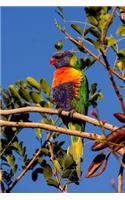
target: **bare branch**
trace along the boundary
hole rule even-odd
[[[97,140],[98,138],[98,140],[102,138],[101,135],[99,135],[95,133],[90,133],[74,130],[64,128],[56,126],[45,124],[40,123],[36,122],[16,122],[8,121],[0,120],[0,126],[18,127],[27,128],[39,128],[50,131],[55,132],[62,133],[60,134],[72,135],[80,137],[89,139],[93,140]]]
[[[123,175],[124,169],[125,169],[123,165],[121,165],[120,168],[118,176],[118,193],[121,193],[122,192],[123,184]],[[124,153],[122,161],[124,164],[125,166],[125,155]]]
[[[19,108],[7,110],[0,110],[0,114],[3,115],[8,115],[20,113],[33,112],[35,112],[42,113],[50,114],[54,115],[52,114],[58,115],[58,109],[49,108],[41,107],[32,107],[29,106],[25,107]],[[92,124],[100,127],[100,126],[106,129],[108,129],[112,131],[118,128],[118,127],[115,126],[108,123],[104,123],[103,121],[92,118],[85,115],[83,115],[79,113],[75,112],[73,115],[73,118],[78,119],[84,121],[85,121]],[[66,116],[69,117],[69,112],[65,111],[62,111],[61,114],[62,116]]]
[[[54,175],[58,184],[58,188],[59,188],[61,192],[64,192],[64,190],[60,183],[60,182],[56,168],[54,174]],[[48,145],[51,158],[51,161],[54,162],[54,155],[53,148],[50,142],[48,142]]]

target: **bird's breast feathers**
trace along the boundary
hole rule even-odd
[[[72,82],[79,85],[82,79],[83,79],[83,75],[81,71],[71,67],[63,67],[56,69],[56,71],[54,72],[54,76],[52,84],[52,88],[54,88],[60,86],[62,84],[69,83],[67,82]]]

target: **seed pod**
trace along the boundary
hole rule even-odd
[[[100,141],[100,144],[99,142],[95,142],[95,143],[92,147],[92,151],[96,151],[101,150],[107,147],[109,147],[113,149],[115,151],[116,151],[121,148],[121,145],[125,145],[125,126],[123,126],[113,131],[108,135],[106,137],[105,141],[103,142]]]
[[[125,115],[121,113],[114,113],[114,116],[121,122],[125,123]]]

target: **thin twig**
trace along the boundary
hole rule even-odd
[[[58,115],[58,109],[49,108],[41,107],[34,107],[26,106],[28,107],[23,107],[14,109],[6,110],[0,110],[0,114],[3,115],[8,115],[20,113],[32,112],[36,112],[41,113],[51,114],[54,115],[52,114]],[[82,114],[76,112],[73,114],[73,118],[88,122],[89,123],[94,124],[92,125],[100,126],[100,125],[104,127],[104,128],[112,131],[118,128],[118,127],[112,125],[108,123],[104,123],[102,119],[102,122],[100,119],[100,121],[96,119],[92,118]],[[65,111],[62,111],[61,114],[62,116],[66,116],[69,117],[69,112]]]
[[[110,70],[110,66],[107,59],[105,54],[101,51],[102,55],[103,58],[106,65],[106,68],[108,72],[109,76],[110,79],[115,92],[117,96],[122,110],[125,115],[125,108],[122,96],[117,86],[117,84],[116,84],[114,79]]]
[[[111,182],[113,189],[114,187],[115,192],[117,192],[117,188],[115,182],[114,178],[113,180],[112,178]]]
[[[12,189],[17,183],[25,174],[30,168],[36,159],[38,158],[42,151],[42,148],[40,148],[35,154],[30,161],[22,171],[16,178],[14,181],[13,183],[12,181],[12,183],[6,191],[6,193],[9,193]]]
[[[58,184],[58,186],[61,192],[64,192],[64,190],[60,183],[60,181],[58,177],[57,170],[55,170],[54,175]],[[54,163],[54,155],[53,148],[50,142],[48,142],[48,145],[51,158],[52,163]]]
[[[122,192],[123,184],[123,176],[124,168],[121,164],[118,177],[118,193],[121,193]],[[122,162],[125,163],[125,153],[123,156]]]

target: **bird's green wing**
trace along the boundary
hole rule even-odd
[[[85,75],[83,75],[83,80],[81,82],[79,90],[79,98],[74,97],[73,102],[72,102],[76,112],[82,113],[83,114],[87,114],[88,106],[88,96],[89,94],[88,83],[87,79]],[[81,175],[81,171],[80,167],[81,159],[83,155],[83,146],[84,148],[83,140],[82,138],[74,136],[71,136],[71,144],[68,149],[68,153],[72,156],[76,163],[77,167],[77,174],[79,178]],[[85,128],[85,123],[82,122],[77,120],[69,123],[68,126],[71,130],[76,130],[83,131]]]

